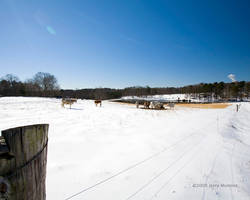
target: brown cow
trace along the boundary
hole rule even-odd
[[[76,102],[77,102],[77,99],[73,98],[68,98],[64,99],[63,97],[62,102],[62,104],[61,104],[63,108],[65,104],[66,104],[70,105],[70,109],[71,109],[71,105]]]
[[[145,109],[149,109],[150,103],[151,102],[145,101],[144,103],[144,107]]]
[[[94,102],[96,106],[97,106],[99,103],[101,108],[102,104],[102,101],[100,100],[95,100]]]

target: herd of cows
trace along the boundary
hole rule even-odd
[[[137,101],[134,103],[136,104],[136,108],[141,108],[140,105],[143,105],[142,109],[153,109],[160,110],[167,109],[164,107],[164,103],[156,101],[145,101],[141,102]],[[77,102],[77,99],[75,98],[63,98],[61,103],[62,107],[65,107],[65,105],[69,105],[71,109],[72,104],[73,104]],[[101,108],[102,104],[102,100],[94,100],[95,105],[98,106],[98,104]],[[174,108],[175,104],[173,103],[169,103],[168,106],[170,109]]]
[[[75,98],[62,98],[62,102],[61,103],[62,107],[65,107],[65,105],[69,105],[71,110],[72,103],[73,104],[77,102],[77,99]],[[94,102],[96,106],[100,105],[101,108],[102,102],[101,100],[100,100],[95,100]]]
[[[141,108],[147,109],[151,109],[160,110],[167,109],[164,107],[164,103],[157,101],[144,101],[142,102],[136,101],[136,108],[140,108],[141,103],[144,106]],[[168,103],[168,107],[171,109],[174,108],[175,104],[173,103]]]

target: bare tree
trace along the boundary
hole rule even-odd
[[[8,74],[6,75],[0,79],[8,81],[11,87],[15,85],[14,84],[20,81],[18,77],[12,74]]]
[[[50,73],[39,72],[36,74],[35,75],[33,79],[34,84],[38,85],[43,91],[49,91],[58,90],[59,88],[59,86],[57,80],[55,76],[50,74]]]

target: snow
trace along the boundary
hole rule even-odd
[[[87,190],[70,199],[78,199],[95,200],[99,199],[116,200],[124,200],[128,199],[147,200],[151,199],[162,200],[170,199],[174,200],[197,199],[207,200],[214,199],[229,199],[246,200],[250,199],[250,103],[241,103],[240,112],[235,112],[235,104],[225,109],[208,109],[176,108],[176,110],[166,110],[162,111],[137,109],[132,105],[115,103],[104,101],[102,107],[96,107],[93,101],[87,100],[79,100],[71,108],[61,108],[60,99],[16,97],[1,97],[0,102],[0,130],[25,125],[41,123],[50,123],[47,171],[47,200],[65,199],[81,191]]]
[[[156,95],[138,96],[125,96],[120,99],[123,100],[140,100],[155,101],[172,102],[176,102],[179,100],[184,100],[194,102],[213,102],[218,100],[213,97],[213,95],[212,94],[212,98],[208,99],[203,97],[200,98],[199,99],[197,95],[195,99],[195,95],[189,94],[164,94],[162,95]]]
[[[166,94],[162,95],[156,95],[140,96],[141,97],[137,96],[126,96],[121,98],[121,99],[126,100],[140,100],[157,101],[177,101],[178,99],[181,100],[186,99],[184,100],[189,100],[190,98],[190,96],[185,94]]]

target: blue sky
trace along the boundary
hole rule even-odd
[[[236,80],[250,80],[250,1],[220,0],[197,1],[189,0],[184,1],[144,0],[30,0],[0,0],[0,76],[10,73],[17,75],[21,80],[31,78],[37,71],[48,72],[56,76],[62,88],[73,88],[105,87],[120,88],[131,86],[179,86],[203,82],[228,81],[227,74],[236,74]]]

